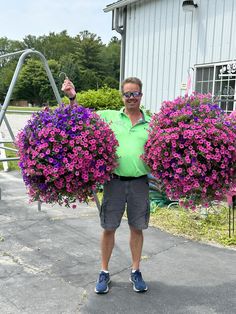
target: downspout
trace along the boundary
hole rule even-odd
[[[123,80],[124,80],[125,70],[125,59],[126,41],[126,29],[127,11],[127,7],[124,7],[120,8],[115,8],[114,11],[115,26],[114,28],[121,36],[121,48],[120,67],[120,85]],[[119,10],[122,9],[123,11],[123,27],[120,27],[119,24]]]

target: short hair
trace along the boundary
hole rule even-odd
[[[142,82],[139,78],[135,77],[129,77],[125,79],[124,79],[121,84],[121,91],[123,94],[123,89],[125,84],[129,83],[136,84],[139,86],[140,90],[141,93],[142,91]]]

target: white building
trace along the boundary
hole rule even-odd
[[[229,74],[225,71],[223,76],[219,76],[223,65],[231,68],[236,57],[236,0],[197,0],[193,1],[173,0],[120,0],[106,6],[105,12],[112,11],[112,24],[114,29],[121,33],[122,39],[121,78],[132,76],[137,76],[143,81],[144,87],[143,105],[152,111],[158,111],[163,100],[167,100],[185,94],[187,81],[191,78],[191,89],[204,93],[209,92],[219,97],[221,107],[227,111],[231,111],[236,108],[235,76]]]

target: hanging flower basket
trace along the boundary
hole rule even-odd
[[[180,97],[172,101],[167,101],[163,102],[160,112],[153,116],[150,126],[149,139],[145,146],[145,153],[143,158],[150,168],[152,173],[155,177],[163,182],[167,196],[172,199],[182,199],[182,205],[194,208],[198,203],[206,206],[213,200],[222,200],[235,181],[236,159],[236,128],[232,119],[219,108],[218,104],[212,102],[211,95],[194,94],[190,96]]]
[[[97,186],[102,184],[109,179],[112,172],[117,165],[116,149],[118,144],[114,134],[107,123],[100,119],[98,115],[90,110],[77,105],[69,106],[62,105],[54,111],[47,108],[44,110],[33,115],[24,128],[17,134],[16,144],[19,149],[20,162],[19,163],[23,176],[31,201],[39,201],[49,203],[57,203],[68,206],[76,200],[82,202],[86,202],[92,195]]]

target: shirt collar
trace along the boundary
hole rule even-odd
[[[151,117],[149,115],[148,116],[146,112],[141,109],[139,110],[142,112],[143,118],[143,122],[145,122],[149,123],[151,121]],[[122,107],[119,112],[120,112],[121,115],[127,116],[124,112],[125,107]]]

